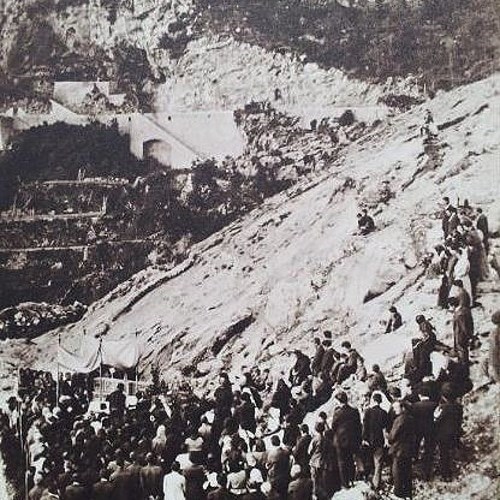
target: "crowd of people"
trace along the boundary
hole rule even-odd
[[[453,346],[439,341],[430,319],[419,314],[415,319],[419,334],[405,358],[403,379],[389,382],[378,364],[367,368],[363,357],[347,340],[336,346],[329,330],[315,337],[312,357],[295,349],[293,365],[287,374],[275,380],[269,371],[255,367],[232,379],[226,372],[220,373],[218,383],[202,394],[185,382],[175,387],[157,383],[138,393],[135,405],[129,406],[121,383],[107,398],[107,403],[92,407],[92,376],[77,374],[55,381],[50,373],[20,370],[18,394],[10,398],[1,420],[3,450],[9,476],[27,470],[18,480],[18,486],[26,488],[29,500],[204,500],[238,499],[243,500],[330,500],[336,492],[350,488],[359,480],[371,485],[373,498],[412,498],[415,476],[427,482],[437,474],[447,482],[454,476],[454,457],[463,435],[461,398],[472,389],[469,354],[474,339],[471,308],[478,303],[477,284],[482,278],[480,262],[488,240],[487,220],[479,213],[473,224],[470,207],[462,208],[458,225],[453,220],[458,211],[448,203],[443,218],[444,243],[438,252],[439,260],[427,264],[444,275],[450,286],[445,298],[440,290],[439,306],[454,308]],[[384,332],[398,334],[403,323],[402,314],[393,306]],[[481,239],[475,226],[484,233]],[[493,320],[498,324],[498,312]]]

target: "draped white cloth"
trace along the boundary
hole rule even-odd
[[[98,339],[86,336],[78,353],[72,353],[60,345],[58,349],[58,361],[59,367],[66,371],[82,373],[89,373],[99,368],[100,363],[122,370],[130,369],[136,367],[143,353],[142,345],[137,336],[122,340],[116,340]]]

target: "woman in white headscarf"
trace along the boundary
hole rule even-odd
[[[156,434],[155,438],[153,438],[152,443],[152,451],[158,456],[162,456],[166,450],[167,441],[166,432],[166,427],[163,425],[159,425]]]

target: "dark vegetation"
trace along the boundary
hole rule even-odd
[[[188,33],[188,28],[192,21],[188,15],[183,15],[177,20],[171,23],[167,26],[167,30],[162,37],[160,41],[160,48],[167,50],[171,58],[176,59],[183,55],[187,45],[192,39],[193,35]]]
[[[121,199],[113,199],[112,210],[141,229],[141,234],[166,230],[175,239],[189,233],[195,240],[199,240],[219,229],[236,217],[252,208],[265,197],[270,196],[289,186],[289,182],[278,181],[272,170],[260,168],[255,176],[246,176],[228,164],[221,165],[214,160],[201,161],[193,166],[191,180],[193,189],[183,198],[174,172],[153,160],[139,161],[129,152],[129,137],[121,135],[115,126],[110,127],[97,123],[81,126],[56,123],[57,124],[37,127],[23,132],[14,138],[10,149],[0,156],[0,208],[4,210],[11,206],[21,185],[38,181],[63,180],[76,180],[79,169],[84,169],[87,177],[112,177],[125,178],[131,181],[138,177],[143,179],[134,189],[129,188]]]
[[[499,42],[499,14],[497,0],[378,0],[374,1],[360,0],[351,2],[352,7],[346,7],[333,0],[198,0],[202,26],[218,32],[229,33],[238,39],[274,50],[290,51],[298,55],[305,54],[307,59],[323,66],[341,68],[359,77],[379,81],[391,77],[413,75],[433,89],[448,88],[483,77],[498,68]]]
[[[147,174],[147,164],[138,161],[129,151],[129,138],[121,135],[116,127],[107,127],[101,124],[93,123],[83,127],[61,123],[57,123],[53,125],[36,127],[23,132],[14,138],[10,149],[0,157],[0,177],[2,181],[0,188],[0,203],[3,210],[11,204],[20,183],[60,179],[65,180],[76,179],[80,168],[84,168],[88,177],[108,176],[132,179],[136,176]]]
[[[253,159],[253,154],[266,154],[265,150],[252,150],[236,160],[220,162],[210,159],[198,162],[189,172],[176,172],[150,158],[139,162],[129,151],[129,138],[120,134],[116,126],[109,127],[96,123],[81,127],[59,123],[37,127],[21,133],[13,139],[12,147],[0,156],[1,210],[9,209],[14,202],[19,209],[41,215],[53,212],[57,216],[41,219],[2,219],[0,245],[6,251],[2,279],[6,294],[0,298],[0,308],[39,298],[50,303],[70,304],[77,300],[87,304],[96,300],[146,265],[154,245],[160,256],[159,263],[176,263],[183,258],[183,245],[202,240],[258,205],[266,198],[292,185],[294,180],[280,176],[280,166],[259,165],[252,173],[243,173],[245,165]],[[85,169],[85,177],[124,178],[131,182],[51,184],[43,182],[54,180],[76,180],[80,169]],[[267,109],[261,130],[246,130],[251,144],[258,139],[273,119],[272,109]],[[106,214],[94,220],[83,213],[99,211],[103,195],[108,199]],[[81,250],[66,248],[71,245],[90,245],[88,259],[82,262]],[[25,257],[11,249],[38,247],[38,253]],[[240,114],[242,121],[248,112],[259,116],[261,108]],[[58,215],[72,213],[75,218],[67,219]],[[191,188],[185,189],[188,176]],[[137,243],[124,242],[139,239]],[[177,248],[180,239],[184,242]]]

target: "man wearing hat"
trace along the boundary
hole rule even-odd
[[[360,416],[358,410],[348,405],[348,400],[347,395],[344,391],[340,391],[335,394],[335,398],[339,404],[332,418],[331,429],[333,435],[334,445],[337,453],[338,467],[340,475],[341,484],[343,488],[349,488],[355,477],[355,471],[354,456],[360,448],[362,437],[362,428]]]

